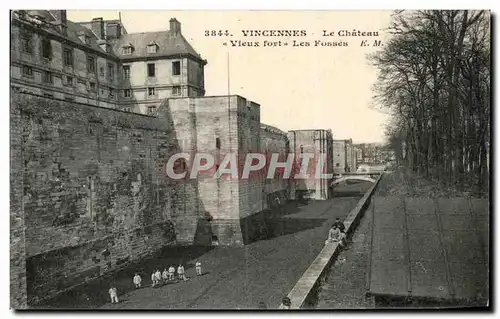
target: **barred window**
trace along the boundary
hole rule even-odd
[[[64,65],[67,66],[73,66],[73,49],[67,48],[65,50],[64,48],[63,55]]]
[[[30,54],[32,53],[32,35],[30,34],[24,33],[26,34],[22,34],[21,39],[21,48],[23,52]]]
[[[52,50],[51,43],[49,39],[43,39],[42,42],[42,56],[47,59],[51,59],[52,57]]]

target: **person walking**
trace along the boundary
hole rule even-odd
[[[202,275],[201,262],[197,261],[195,265],[196,271],[197,276],[201,276]]]
[[[141,278],[136,272],[135,275],[133,279],[133,283],[134,283],[136,289],[141,288],[141,283],[142,279]]]
[[[118,295],[116,287],[113,284],[108,291],[111,299],[111,303],[117,303],[119,302],[118,297]]]

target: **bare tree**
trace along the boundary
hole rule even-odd
[[[416,172],[458,188],[475,190],[482,194],[488,191],[490,127],[490,13],[485,11],[472,11],[455,10],[451,11],[400,11],[394,13],[389,30],[393,35],[385,47],[369,58],[378,69],[378,79],[374,88],[376,103],[391,112],[393,119],[387,131],[389,142],[395,147],[406,145],[407,153],[403,162]],[[401,158],[403,152],[398,152]]]

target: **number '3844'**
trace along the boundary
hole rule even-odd
[[[227,30],[205,30],[205,36],[229,36],[231,35],[229,31]]]

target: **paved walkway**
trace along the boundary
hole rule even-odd
[[[344,190],[349,197],[339,197],[326,201],[319,201],[302,207],[296,212],[281,217],[281,225],[284,235],[265,240],[258,241],[241,248],[225,248],[219,247],[187,261],[186,274],[191,279],[185,282],[174,283],[158,288],[151,288],[149,278],[143,278],[144,288],[130,292],[120,296],[121,300],[119,304],[106,304],[101,308],[110,309],[151,309],[158,308],[233,309],[258,308],[259,302],[264,302],[269,309],[278,308],[284,295],[286,296],[323,247],[329,226],[337,216],[344,219],[362,195],[352,197],[356,189],[364,192],[370,187],[371,183],[362,183],[338,188],[340,195]],[[205,275],[197,277],[193,265],[198,259],[202,264]],[[121,284],[128,282],[132,287],[132,277],[120,279]],[[157,260],[153,263],[168,265],[170,261],[166,260]],[[101,287],[106,291],[110,287]]]

